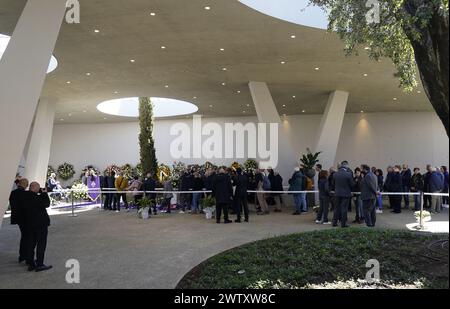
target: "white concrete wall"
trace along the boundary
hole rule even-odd
[[[449,141],[439,120],[434,113],[388,113],[346,114],[336,157],[336,163],[345,159],[350,161],[352,165],[367,163],[384,169],[388,164],[400,164],[405,162],[412,166],[424,167],[425,164],[448,165],[449,159]],[[138,123],[116,123],[114,124],[64,124],[55,125],[53,136],[50,163],[55,168],[63,162],[68,162],[74,165],[78,174],[84,166],[91,164],[102,169],[112,163],[120,165],[127,163],[134,165],[139,162],[138,131]],[[307,147],[314,147],[316,134],[320,124],[321,115],[297,115],[283,118],[283,123],[295,150],[299,155],[305,151]],[[155,141],[159,161],[171,165],[174,160],[170,155],[170,144],[176,138],[169,135],[170,127],[176,122],[172,120],[156,121],[155,128]],[[203,119],[203,125],[209,121],[214,121],[222,125],[226,122],[240,122],[244,123],[256,121],[256,117]],[[204,163],[205,160],[183,160],[186,164],[199,163]],[[229,164],[234,160],[215,160],[215,164]],[[192,119],[176,120],[184,122],[192,127]]]

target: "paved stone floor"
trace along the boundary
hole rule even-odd
[[[209,257],[226,250],[249,242],[279,235],[322,229],[328,229],[332,227],[313,224],[314,218],[312,213],[300,216],[292,216],[291,211],[286,210],[282,213],[272,213],[267,216],[251,216],[251,223],[241,224],[219,225],[213,221],[208,221],[201,215],[177,214],[169,215],[165,214],[159,215],[147,221],[137,219],[136,213],[114,213],[94,209],[79,213],[75,219],[63,214],[52,216],[46,259],[46,263],[55,266],[51,271],[41,273],[27,272],[25,267],[17,264],[19,232],[17,227],[9,225],[9,219],[5,219],[0,235],[0,288],[174,288],[180,279],[191,269]],[[386,228],[407,229],[406,225],[415,221],[411,211],[396,215],[386,212],[378,217],[378,228]],[[77,259],[81,266],[81,283],[76,285],[68,285],[65,280],[66,273],[65,262],[70,259]],[[441,214],[433,216],[433,222],[441,221],[448,234],[448,210]]]

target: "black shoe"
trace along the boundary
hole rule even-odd
[[[230,220],[225,220],[224,222],[225,224],[229,224],[233,222]]]
[[[36,269],[36,265],[34,264],[32,264],[28,266],[28,271],[31,272],[29,271],[34,271]]]
[[[47,266],[48,265],[40,265],[42,266],[37,266],[35,270],[36,272],[40,272],[45,271],[53,268],[52,267],[51,265]]]
[[[302,213],[298,212],[295,212],[291,215],[300,215]]]
[[[237,223],[241,223],[241,220],[239,219],[237,219],[233,222]]]
[[[249,221],[249,219],[246,219],[243,221],[248,223]]]
[[[218,224],[222,223],[220,221],[216,221],[217,225]]]
[[[18,263],[20,264],[25,261],[25,259],[21,257],[18,258]]]

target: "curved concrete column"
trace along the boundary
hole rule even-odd
[[[317,137],[317,142],[314,150],[323,152],[319,160],[325,170],[335,165],[336,155],[346,109],[349,96],[349,93],[344,91],[336,90],[330,94],[326,109],[321,121]]]
[[[293,172],[294,167],[298,166],[299,162],[297,157],[294,152],[292,144],[289,139],[290,133],[288,130],[290,129],[283,124],[269,89],[265,82],[257,82],[251,81],[249,85],[250,90],[257,114],[259,123],[273,123],[278,125],[278,166],[271,166],[275,169],[278,169],[283,178],[285,185]]]
[[[47,169],[49,161],[55,113],[55,102],[48,99],[40,99],[36,113],[33,127],[32,127],[29,146],[25,156],[26,159],[24,177],[32,181],[37,181],[44,187],[46,180]]]
[[[66,0],[29,0],[26,5],[18,22],[8,46],[0,62],[0,104],[2,108],[0,115],[0,168],[3,176],[0,185],[0,227],[12,185],[26,142],[36,108],[42,89],[48,67],[66,9]]]

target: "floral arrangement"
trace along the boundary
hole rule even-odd
[[[244,164],[244,168],[246,172],[253,172],[258,169],[259,164],[258,163],[255,159],[248,159]]]
[[[75,174],[74,166],[68,163],[64,163],[58,167],[57,172],[57,176],[61,179],[65,181],[66,181],[72,178]]]
[[[117,174],[121,172],[122,171],[120,167],[114,164],[109,166],[105,169],[104,173],[107,174],[112,173],[110,172],[115,172]]]
[[[427,211],[422,211],[422,220],[425,222],[427,222],[431,220],[431,213]],[[420,221],[421,217],[421,213],[420,211],[416,211],[415,213],[414,211],[414,215],[418,223]]]
[[[170,167],[164,164],[160,164],[158,167],[157,174],[158,179],[160,183],[163,183],[167,180],[171,178],[172,173]]]
[[[231,166],[232,169],[237,170],[238,168],[242,168],[241,167],[240,163],[236,162],[233,162]]]
[[[186,165],[184,163],[180,162],[174,162],[172,168],[172,179],[173,185],[174,187],[178,187],[178,183],[181,176],[186,169]]]
[[[133,168],[130,164],[126,164],[121,167],[121,170],[126,178],[131,179],[133,176]]]
[[[53,167],[49,165],[47,169],[47,178],[49,178],[51,174],[55,173],[56,175],[56,172]]]
[[[89,199],[88,191],[88,187],[85,185],[84,184],[75,182],[73,186],[72,184],[71,190],[73,190],[72,193],[73,199],[78,200],[85,200]]]

